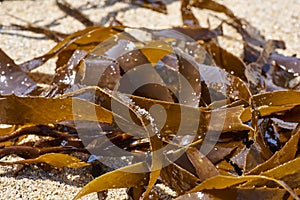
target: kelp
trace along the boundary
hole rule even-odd
[[[44,124],[62,121],[67,120],[75,120],[73,119],[82,120],[94,120],[108,123],[112,123],[113,117],[111,112],[99,106],[96,106],[96,113],[99,113],[96,117],[86,109],[93,108],[93,110],[95,105],[86,101],[78,99],[78,101],[73,98],[62,98],[62,99],[39,97],[20,97],[13,95],[8,96],[1,96],[0,105],[2,112],[0,123],[5,124],[13,124],[17,125],[32,124]],[[75,105],[78,109],[78,115],[74,114],[73,106]],[[46,115],[42,114],[44,113],[49,113]],[[53,113],[51,117],[50,113]]]
[[[137,173],[135,172],[146,171],[147,167],[146,163],[141,162],[143,163],[137,163],[115,171],[109,172],[95,179],[88,184],[78,193],[74,199],[78,199],[83,196],[90,193],[95,192],[97,192],[113,188],[119,188],[126,187],[128,188],[136,186],[143,183],[143,181],[147,180],[147,176],[149,176],[149,173]]]
[[[72,168],[79,168],[91,165],[88,163],[83,162],[79,159],[75,157],[70,156],[65,154],[56,153],[47,153],[49,154],[42,155],[36,158],[23,160],[10,162],[0,162],[0,165],[4,165],[21,164],[26,164],[41,163],[46,163],[59,168],[65,167]]]
[[[207,199],[225,200],[236,199],[253,199],[260,198],[268,200],[277,199],[283,199],[285,195],[285,191],[281,189],[277,188],[268,188],[262,187],[264,188],[246,188],[230,189],[226,189],[218,190],[217,192],[214,190],[210,190],[199,192],[183,195],[175,199],[177,200],[194,199],[194,200]]]
[[[299,80],[299,59],[295,56],[285,56],[278,53],[276,48],[285,48],[284,41],[266,40],[262,34],[245,20],[239,18],[227,7],[211,0],[191,1],[182,0],[180,8],[183,26],[159,30],[128,27],[124,25],[98,26],[78,9],[63,0],[56,0],[57,6],[66,13],[86,26],[83,30],[68,35],[31,24],[25,25],[12,24],[14,28],[40,33],[58,43],[45,54],[17,65],[10,57],[0,50],[0,125],[0,158],[12,155],[20,157],[18,161],[1,161],[0,165],[30,164],[45,163],[58,168],[64,167],[77,168],[93,165],[99,161],[109,165],[104,159],[125,160],[120,166],[109,166],[109,172],[99,171],[93,174],[102,174],[86,185],[74,198],[78,199],[94,191],[104,198],[107,190],[115,188],[128,188],[128,195],[134,199],[160,199],[152,190],[156,183],[163,183],[177,193],[176,199],[255,199],[298,199],[300,184],[299,177],[299,111],[300,105]],[[238,57],[221,47],[218,38],[224,35],[222,28],[224,23],[234,27],[242,37],[244,48],[243,56]],[[202,27],[193,12],[193,8],[204,9],[225,14],[228,18],[222,20],[219,26],[212,28]],[[41,74],[34,71],[52,58],[57,58],[54,75],[49,75],[42,88],[39,82]],[[137,1],[133,0],[125,2],[166,14],[166,3],[157,0]],[[87,162],[70,155],[75,152],[80,152],[91,156]],[[38,139],[31,141],[26,140],[31,135],[35,135]]]
[[[3,94],[15,94],[20,96],[29,94],[37,88],[37,84],[24,72],[21,69],[19,65],[15,64],[15,62],[11,59],[0,49],[0,54],[1,58],[0,63],[1,76],[0,81],[0,88],[1,86],[0,93]]]

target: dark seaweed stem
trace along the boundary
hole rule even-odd
[[[30,126],[22,127],[13,132],[8,135],[0,136],[0,142],[3,142],[17,138],[24,135],[30,135],[46,136],[55,138],[59,138],[63,140],[68,140],[73,141],[78,139],[68,133],[61,132],[54,129],[55,128],[50,126],[44,125],[33,125],[35,126]]]
[[[84,148],[78,148],[70,146],[66,146],[64,147],[60,146],[56,147],[45,147],[41,148],[28,146],[8,146],[1,149],[0,150],[0,158],[2,158],[8,155],[13,155],[13,154],[26,159],[36,158],[41,155],[51,153],[56,153],[63,152],[68,153],[77,152],[81,152],[88,153],[88,151]]]

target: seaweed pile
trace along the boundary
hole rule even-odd
[[[57,0],[58,7],[85,25],[86,29],[67,35],[30,24],[26,26],[14,24],[13,27],[34,32],[42,33],[58,43],[48,53],[18,65],[0,49],[0,125],[0,158],[13,154],[23,159],[16,161],[0,161],[1,165],[29,164],[44,163],[58,168],[65,167],[75,168],[86,167],[103,158],[125,160],[121,166],[99,176],[85,186],[73,199],[78,199],[87,194],[97,191],[103,199],[108,189],[117,188],[128,188],[128,194],[134,199],[160,199],[152,188],[156,183],[163,183],[176,192],[178,199],[300,199],[300,169],[299,146],[300,128],[299,124],[300,104],[300,60],[295,56],[285,56],[275,50],[285,48],[284,41],[266,40],[262,34],[245,20],[237,17],[225,6],[210,0],[181,0],[182,26],[162,30],[128,27],[112,17],[111,26],[99,26],[78,10],[63,0]],[[219,45],[218,38],[223,35],[222,25],[231,25],[242,37],[243,55],[237,57]],[[220,21],[220,25],[213,29],[202,27],[193,13],[192,8],[209,10],[225,14],[227,18]],[[166,14],[166,5],[161,0],[133,0],[128,3],[154,10]],[[51,75],[40,74],[35,71],[49,60],[57,57],[55,74]],[[82,152],[91,156],[87,162],[71,155],[75,152]],[[39,138],[35,141],[26,141],[27,135],[35,135]],[[41,76],[48,77],[41,81]],[[111,5],[117,1],[110,1]]]

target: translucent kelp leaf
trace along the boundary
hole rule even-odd
[[[299,198],[291,188],[282,181],[272,177],[273,176],[253,175],[235,177],[233,176],[227,176],[219,175],[214,177],[213,177],[204,181],[188,192],[188,193],[192,193],[210,190],[215,190],[224,189],[232,187],[236,187],[242,184],[243,187],[249,187],[253,186],[254,181],[257,185],[261,186],[261,182],[263,184],[267,181],[271,181],[272,183],[276,183],[281,186],[287,191],[295,198],[298,200]],[[249,184],[247,183],[253,183],[251,184],[247,185]]]
[[[44,55],[33,59],[21,64],[20,67],[24,72],[30,71],[40,66],[58,54],[61,53],[61,57],[65,54],[61,52],[63,51],[65,52],[77,50],[84,50],[88,52],[92,50],[101,42],[123,31],[123,27],[95,27],[89,27],[83,30],[74,33],[68,36],[62,41],[60,42],[48,52]],[[68,61],[69,57],[64,60]],[[71,53],[69,56],[73,55]],[[56,66],[59,67],[61,66]]]
[[[295,107],[288,111],[283,115],[278,116],[278,119],[284,120],[286,122],[295,123],[299,123],[300,121],[300,113],[299,115],[300,110],[300,106],[295,106]]]
[[[273,62],[272,63],[264,65],[266,66],[263,69],[263,74],[267,75],[266,76],[265,84],[266,90],[267,91],[274,91],[279,90],[292,89],[297,86],[298,82],[298,76],[294,76],[294,73],[288,71],[283,67],[280,66]]]
[[[0,95],[4,95],[13,94],[20,96],[27,95],[34,91],[37,87],[36,83],[24,72],[21,70],[19,66],[15,64],[13,60],[0,49],[0,58],[1,56],[0,63]]]
[[[252,26],[249,22],[244,19],[232,18],[234,21],[235,22],[231,24],[229,23],[231,25],[240,33],[244,41],[248,43],[252,44],[256,46],[263,46],[265,43],[265,37],[261,34],[259,30]]]
[[[294,89],[298,90],[299,80],[299,74],[300,70],[299,69],[299,65],[300,63],[299,58],[295,57],[291,57],[282,55],[278,53],[274,52],[269,56],[269,60],[268,64],[264,66],[263,70],[264,74],[266,74],[268,80],[266,85],[270,87],[266,90],[268,91],[277,90],[282,90],[283,88],[288,89]]]
[[[242,188],[215,190],[209,190],[183,195],[175,199],[176,200],[184,200],[188,199],[193,200],[223,200],[242,199],[249,199],[247,200],[258,199],[270,200],[277,199],[283,199],[284,196],[286,192],[285,190],[277,188],[267,188],[263,187],[261,188]]]
[[[197,175],[200,181],[203,181],[219,174],[216,168],[208,158],[204,155],[197,149],[193,147],[191,147],[187,149],[186,153],[190,161],[194,167]]]
[[[77,158],[69,155],[58,153],[50,153],[48,154],[42,155],[36,158],[10,162],[0,162],[0,165],[4,165],[23,164],[31,164],[42,163],[46,163],[55,167],[62,168],[62,167],[75,168],[80,168],[85,167],[91,165],[88,163],[84,162]]]
[[[137,122],[140,122],[141,127],[133,126],[133,129],[141,135],[146,133],[146,135],[142,135],[146,138],[150,138],[149,145],[150,143],[150,147],[148,151],[152,154],[151,161],[152,161],[151,166],[151,171],[149,175],[149,179],[148,188],[145,193],[147,195],[150,191],[152,187],[156,182],[157,178],[159,177],[162,166],[162,154],[156,151],[162,148],[162,141],[158,137],[158,130],[156,126],[155,122],[152,117],[147,110],[141,108],[133,103],[131,99],[119,93],[119,98],[108,93],[100,89],[99,91],[107,98],[113,100],[123,108],[125,107],[126,111],[119,113],[122,116],[126,118],[129,122],[132,121],[130,116],[125,112],[129,110],[135,115]],[[148,129],[146,126],[146,122],[150,123],[150,127]],[[119,107],[118,110],[119,112],[121,107]],[[120,121],[119,119],[115,121]],[[110,104],[109,102],[106,103]],[[128,126],[128,124],[125,125]]]
[[[93,106],[95,101],[105,109],[113,111],[115,122],[117,120],[118,126],[122,127],[122,130],[125,130],[131,134],[136,134],[139,136],[148,137],[147,132],[144,126],[145,124],[148,125],[148,124],[155,125],[155,122],[148,122],[152,118],[146,109],[141,108],[133,102],[131,98],[123,94],[116,91],[112,92],[113,91],[106,90],[95,86],[93,87],[87,87],[74,92],[67,94],[71,97],[82,98],[94,103],[91,103]],[[78,114],[81,112],[81,106],[79,103]],[[89,107],[82,113],[88,112]],[[78,118],[79,121],[82,118]]]
[[[72,34],[68,36],[62,41],[58,43],[58,44],[45,54],[41,56],[37,57],[20,64],[20,66],[22,70],[27,72],[39,67],[49,60],[55,56],[66,47],[73,41],[77,38],[86,33],[87,33],[93,29],[94,28],[90,27]]]
[[[300,92],[298,91],[292,90],[288,90],[286,91],[279,91],[271,92],[255,95],[252,97],[251,102],[254,108],[258,110],[261,116],[266,116],[275,113],[279,113],[283,111],[286,111],[291,109],[300,103]]]
[[[292,56],[287,56],[274,52],[269,58],[271,62],[274,61],[279,65],[282,66],[284,66],[287,71],[294,73],[300,73],[300,59],[296,57]]]
[[[220,174],[221,175],[228,176],[237,175],[235,176],[239,175],[236,170],[232,164],[229,163],[231,162],[224,160],[220,161],[217,165],[216,163],[216,168],[217,168]]]
[[[87,28],[82,31],[77,32],[73,34],[68,37],[63,41],[59,43],[51,50],[47,53],[53,52],[58,48],[63,45],[67,45],[62,47],[62,51],[59,52],[58,56],[61,57],[65,57],[64,61],[65,60],[68,61],[70,57],[63,55],[66,53],[65,52],[77,50],[83,50],[87,52],[90,52],[94,50],[100,43],[112,38],[117,34],[121,32],[122,32],[124,27],[103,27],[97,26],[93,27]],[[61,65],[56,66],[60,68]]]
[[[149,60],[157,64],[155,67],[157,72],[169,89],[173,93],[173,97],[175,102],[179,102],[183,104],[198,107],[200,99],[201,93],[201,86],[202,84],[200,80],[201,78],[198,67],[198,62],[203,63],[207,63],[211,64],[210,59],[206,57],[208,55],[202,47],[198,43],[192,42],[187,42],[183,43],[181,40],[180,48],[174,47],[172,43],[171,44],[161,41],[157,41],[146,45],[142,50]],[[163,92],[167,95],[169,92]],[[161,33],[162,36],[166,33]]]
[[[117,36],[111,42],[111,39],[100,44],[99,45],[83,63],[80,67],[83,78],[82,83],[89,85],[97,85],[97,81],[102,82],[102,87],[108,87],[104,80],[109,80],[114,79],[114,86],[118,86],[115,84],[120,81],[118,88],[110,87],[111,89],[115,89],[123,93],[133,94],[150,98],[173,102],[173,98],[158,73],[153,69],[152,65],[154,65],[164,56],[172,51],[171,46],[164,42],[160,41],[147,42],[142,48],[136,48],[136,39],[129,36],[125,33]],[[113,68],[115,70],[110,73],[106,72],[109,68]],[[107,64],[110,60],[111,64]],[[83,74],[87,72],[90,74]],[[122,79],[120,75],[123,75]],[[138,79],[134,77],[139,77]]]
[[[175,30],[190,37],[191,38],[197,41],[202,40],[210,40],[218,37],[219,36],[223,35],[223,33],[222,26],[220,25],[214,29],[210,29],[197,26],[179,27],[175,27],[170,30]]]
[[[139,163],[115,170],[102,175],[102,176],[98,177],[83,187],[81,191],[75,196],[74,200],[76,200],[86,195],[94,192],[98,192],[109,189],[114,188],[128,188],[138,186],[143,183],[143,181],[147,179],[149,173],[136,173],[142,171],[147,171],[148,169],[147,164],[143,162]]]
[[[77,74],[78,82],[82,85],[94,86],[97,85],[102,88],[107,88],[111,90],[115,88],[121,77],[121,75],[119,63],[114,60],[102,56],[98,56],[90,54],[83,61],[79,67],[80,68],[79,73],[80,74]]]
[[[188,171],[174,163],[170,163],[170,164],[163,168],[161,172],[161,177],[163,182],[179,194],[184,194],[186,190],[187,191],[195,187],[198,183],[199,179]]]
[[[211,111],[201,108],[196,108],[184,105],[165,102],[131,95],[126,97],[131,103],[138,107],[142,109],[149,110],[154,105],[159,105],[163,107],[165,114],[155,113],[154,117],[154,121],[160,123],[162,120],[164,123],[160,131],[162,136],[166,136],[170,134],[175,132],[179,134],[186,134],[186,132],[195,132],[202,133],[208,130],[209,127],[212,130],[221,130],[224,132],[230,131],[249,130],[252,128],[250,126],[244,125],[240,118],[241,114],[245,111],[243,107],[236,107],[225,109],[216,110]],[[105,108],[111,110],[111,102],[113,101],[118,104],[118,110],[119,110],[117,114],[121,116],[125,119],[130,119],[134,116],[128,116],[128,107],[110,94],[100,88],[94,87],[90,90],[96,90],[96,94],[101,101],[101,105]],[[224,121],[224,124],[212,123],[210,125],[210,116],[214,114],[214,119],[217,121]],[[136,130],[129,129],[139,135],[141,134],[141,129],[136,126]],[[180,124],[183,124],[184,129],[179,130]],[[129,128],[128,121],[126,127]],[[124,113],[119,111],[124,110]],[[138,133],[137,130],[140,130]],[[180,130],[180,133],[177,132]]]
[[[199,192],[203,190],[220,189],[230,188],[230,187],[247,182],[248,181],[257,179],[257,176],[242,176],[238,177],[230,176],[218,175],[204,181],[200,184],[188,192],[188,193]]]
[[[287,162],[295,158],[298,147],[299,137],[300,139],[300,134],[299,127],[297,127],[293,132],[291,137],[282,148],[278,151],[269,159],[260,165],[248,172],[248,174],[258,174],[264,171],[272,169],[275,167]]]
[[[166,53],[168,54],[169,52],[163,49],[151,47],[147,45],[140,50],[130,52],[126,55],[122,55],[120,64],[126,73],[122,78],[118,90],[123,93],[132,94],[148,98],[160,100],[165,101],[172,102],[174,101],[170,91],[166,86],[163,80],[157,71],[153,69],[152,65],[155,65]],[[140,78],[133,78],[138,77]]]
[[[173,163],[175,164],[175,167],[179,167],[185,170],[195,177],[198,180],[195,168],[190,161],[185,151],[187,149],[185,149],[180,146],[178,150],[172,152],[172,151],[167,153],[168,158],[172,160],[175,160]],[[188,146],[192,146],[191,144],[187,144]],[[178,144],[183,144],[183,142],[182,142]],[[176,160],[175,159],[176,157]]]
[[[244,43],[243,56],[243,60],[245,63],[247,65],[251,63],[256,62],[259,56],[260,56],[261,48],[262,47],[259,47],[252,45],[248,43],[246,43],[245,45]]]
[[[283,199],[286,192],[285,190],[277,188],[269,188],[261,187],[263,188],[258,187],[256,188],[252,188],[246,189],[248,188],[243,188],[237,189],[237,199],[262,199],[266,200],[279,199]]]
[[[113,60],[121,59],[122,55],[123,55],[127,54],[128,57],[131,58],[131,54],[129,55],[128,53],[132,51],[140,49],[137,46],[137,45],[139,41],[136,35],[134,35],[135,31],[139,32],[139,29],[131,29],[127,27],[123,27],[123,30],[120,29],[120,33],[118,33],[112,37],[110,37],[98,43],[98,44],[91,52],[92,55],[99,56],[104,56],[108,58],[109,59],[115,59]],[[138,54],[139,56],[143,56],[142,54]],[[137,63],[131,62],[132,64],[136,64]],[[142,35],[141,38],[143,38]],[[135,52],[138,53],[140,52]]]
[[[264,172],[260,173],[260,176],[264,176],[271,177],[277,180],[279,180],[283,182],[287,185],[292,188],[299,188],[300,180],[300,175],[299,168],[294,166],[299,166],[300,162],[300,158],[296,158],[296,159],[290,161],[286,163],[280,165],[274,168]],[[259,187],[264,186],[274,187],[273,183],[270,182],[270,180],[264,179],[265,180],[261,180],[255,179],[257,180],[252,180],[244,184],[243,183],[243,187],[251,186],[254,185]]]
[[[244,173],[246,173],[255,167],[259,165],[269,159],[272,155],[272,153],[268,147],[264,140],[263,130],[259,130],[253,135],[255,135],[254,139],[253,144],[251,144],[250,148],[246,149],[248,150],[246,155],[245,158],[244,169]]]
[[[179,79],[179,83],[178,87],[179,89],[178,94],[179,92],[179,97],[183,99],[183,103],[194,107],[198,107],[200,102],[201,92],[201,75],[199,71],[198,66],[195,60],[191,56],[184,54],[177,50],[176,55],[178,59],[178,67],[179,65],[178,71],[180,75],[178,78]]]
[[[264,43],[262,51],[261,51],[259,56],[255,62],[251,63],[246,66],[245,75],[247,78],[250,85],[250,89],[253,94],[257,94],[259,90],[276,90],[276,86],[275,85],[275,89],[268,89],[274,87],[273,84],[270,84],[270,80],[269,76],[272,76],[267,73],[269,70],[267,70],[266,66],[270,66],[268,63],[269,56],[274,52],[276,48],[284,48],[285,46],[284,42],[275,40],[269,40],[265,43]],[[272,72],[271,73],[275,70],[270,70]],[[266,78],[263,77],[266,76]]]
[[[233,154],[234,151],[242,145],[240,141],[229,141],[225,143],[220,141],[220,142],[214,145],[214,147],[206,156],[212,163],[216,165],[218,163],[227,157]]]
[[[259,127],[263,127],[262,135],[264,136],[264,141],[265,143],[273,153],[281,149],[289,139],[291,136],[291,132],[296,128],[297,124],[283,121],[277,118],[269,118],[271,119],[266,118],[268,119],[263,119],[262,123]]]
[[[105,45],[107,40],[109,43],[117,37],[118,41],[123,38],[119,38],[120,36],[124,37],[129,37],[128,35],[124,35],[123,33],[126,27],[121,27],[123,26],[117,27],[107,27],[98,26],[94,27],[91,27],[91,30],[82,34],[79,38],[74,41],[74,45],[78,45],[77,49],[78,48],[86,48],[95,52],[99,46],[102,47],[101,42],[104,42]],[[115,43],[111,43],[111,45],[115,45]],[[83,30],[87,30],[89,28],[87,28]],[[75,46],[71,47],[74,48],[74,47]],[[118,56],[120,55],[119,53]]]
[[[212,31],[204,28],[198,27],[185,27],[187,28],[179,27],[175,27],[170,29],[156,30],[147,30],[148,34],[150,34],[153,40],[161,40],[168,43],[174,49],[179,49],[183,52],[193,57],[199,64],[212,65],[216,65],[212,57],[205,50],[199,43],[199,42],[194,40],[204,39],[207,40],[214,38],[220,34],[219,27]],[[172,53],[164,46],[162,47],[170,53],[164,54],[166,55]],[[165,60],[167,64],[173,60]],[[174,62],[173,65],[177,65]]]
[[[238,77],[244,81],[248,81],[247,80],[245,76],[245,64],[240,59],[224,49],[219,46],[219,45],[212,41],[204,43],[204,46],[209,53],[213,56],[214,60],[218,66],[224,69],[229,73],[233,75]]]
[[[0,137],[7,135],[8,135],[13,132],[19,127],[14,125],[9,125],[1,124],[0,127]]]
[[[233,101],[240,99],[248,103],[251,96],[251,94],[247,85],[239,78],[223,70],[218,67],[202,65],[199,65],[200,75],[201,73],[201,79],[207,87],[209,91],[208,92],[210,93],[201,95],[210,96],[212,102],[214,101],[223,100],[229,98]]]
[[[248,148],[245,146],[241,147],[243,148],[237,149],[238,150],[234,152],[234,153],[230,159],[230,164],[234,164],[235,165],[239,168],[238,172],[241,173],[238,175],[241,175],[242,171],[243,169],[244,171],[245,165],[245,161],[248,154],[250,150],[250,148]],[[231,170],[230,166],[229,169],[227,166],[227,171]],[[225,163],[222,164],[225,166],[227,165],[224,165]],[[259,159],[262,157],[257,158]],[[233,174],[235,174],[234,172]],[[226,173],[225,175],[227,175]]]
[[[71,56],[68,61],[67,61],[60,59],[57,60],[57,65],[62,67],[60,67],[55,70],[55,74],[53,78],[51,87],[50,91],[44,92],[48,97],[51,97],[67,93],[68,92],[70,92],[74,89],[72,88],[75,84],[75,79],[77,74],[78,68],[78,66],[83,58],[85,58],[87,54],[87,52],[83,50],[76,50],[73,52],[69,52],[72,53]]]
[[[157,104],[163,106],[167,115],[167,117],[164,126],[161,130],[161,134],[168,133],[177,132],[180,124],[184,124],[187,131],[194,127],[198,127],[198,132],[202,133],[208,130],[208,125],[211,130],[222,130],[223,132],[237,130],[251,130],[251,128],[243,123],[240,118],[241,114],[244,112],[244,108],[241,106],[226,109],[222,109],[210,111],[202,108],[195,108],[188,106],[160,101],[134,96],[131,96],[132,100],[138,105],[142,108],[149,110],[151,106]],[[216,123],[209,124],[210,120],[210,116],[213,114],[216,121],[220,120],[225,123],[220,124]],[[161,115],[156,115],[156,121],[160,121],[163,116]]]
[[[149,63],[156,63],[155,60],[151,61],[151,57],[147,58],[146,50],[144,53],[143,50],[136,49],[128,52],[124,53],[119,57],[117,59],[118,62],[125,73],[139,66]],[[151,50],[149,51],[153,53],[152,54],[151,56],[155,57],[157,53],[155,50]]]
[[[0,118],[0,124],[41,124],[50,123],[68,120],[79,119],[96,121],[100,121],[108,123],[112,123],[112,119],[113,117],[111,112],[99,106],[81,99],[73,98],[54,98],[32,97],[19,97],[13,95],[9,96],[2,96],[0,99],[0,109],[2,114]],[[97,116],[90,112],[92,110],[96,110]],[[72,109],[75,104],[76,108]]]
[[[165,56],[169,54],[173,53],[174,49],[171,45],[166,42],[158,40],[159,41],[155,41],[147,42],[146,44],[141,50],[142,53],[144,54],[151,64],[155,64]]]
[[[18,130],[18,126],[14,125],[10,125],[2,124],[0,126],[0,138],[2,138],[9,137],[9,135],[11,135],[17,128]],[[14,145],[15,142],[13,141],[6,140],[2,140],[0,139],[0,146],[2,147]]]
[[[163,145],[163,144],[162,140],[158,137],[157,132],[156,135],[152,136],[153,132],[154,131],[149,131],[148,134],[148,138],[150,138],[150,149],[152,157],[151,160],[151,170],[149,176],[149,181],[147,185],[147,188],[144,194],[145,197],[147,198],[149,195],[151,191],[151,190],[156,183],[158,179],[161,175],[162,170],[163,166],[163,162],[164,156],[159,150],[162,149]]]

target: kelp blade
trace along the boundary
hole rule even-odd
[[[128,188],[140,185],[141,183],[147,179],[148,173],[136,173],[134,172],[143,171],[147,171],[148,169],[146,163],[142,162],[141,163],[137,163],[111,172],[109,172],[95,179],[89,183],[85,186],[83,188],[75,197],[73,200],[76,200],[86,195],[94,192],[98,192],[109,189],[114,188]]]

